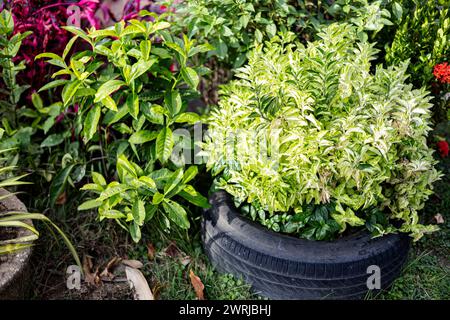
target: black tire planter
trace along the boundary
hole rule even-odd
[[[403,265],[407,258],[410,242],[409,236],[402,234],[390,234],[386,236],[372,239],[369,233],[364,231],[330,242],[305,240],[273,232],[241,215],[236,209],[230,196],[226,192],[220,191],[210,196],[211,209],[205,211],[202,223],[202,240],[205,251],[211,262],[220,272],[233,274],[246,280],[258,294],[271,299],[362,299],[368,291],[367,280],[373,274],[368,272],[368,267],[372,265],[380,266],[381,289],[386,289],[400,273]]]
[[[30,287],[30,259],[32,252],[32,248],[29,247],[11,254],[0,255],[0,300],[24,299],[27,298]],[[10,196],[0,201],[0,213],[6,211],[27,212],[26,206],[14,195],[10,195]],[[19,237],[31,235],[31,231],[24,229],[18,229],[17,236]],[[6,195],[11,194],[7,191],[0,188],[0,197]],[[32,220],[26,220],[25,222],[32,225]]]

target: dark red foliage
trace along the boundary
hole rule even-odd
[[[46,77],[48,73],[48,65],[42,60],[34,60],[35,56],[40,53],[49,51],[61,54],[70,36],[66,30],[60,28],[65,25],[68,17],[65,6],[53,6],[47,9],[42,9],[48,5],[59,4],[63,2],[59,0],[54,1],[46,0],[10,0],[6,2],[6,6],[11,12],[13,16],[15,25],[14,33],[23,33],[30,30],[34,33],[23,41],[22,46],[16,59],[17,61],[25,60],[27,64],[27,68],[19,76],[19,82],[28,84],[37,89],[46,83]]]
[[[438,141],[436,144],[438,148],[440,155],[444,158],[448,156],[449,152],[449,146],[447,142],[448,141],[443,140],[442,141]]]
[[[101,0],[82,0],[78,1],[70,0],[6,0],[3,7],[11,11],[15,24],[14,33],[30,31],[34,32],[22,42],[22,46],[17,56],[16,61],[26,60],[27,68],[19,74],[18,79],[19,83],[26,84],[37,90],[50,80],[51,70],[48,69],[52,67],[41,59],[35,60],[35,56],[44,52],[51,52],[61,55],[72,34],[62,28],[68,24],[87,28],[94,27],[98,29],[122,19],[126,20],[136,18],[139,11],[145,9],[159,14],[167,10],[164,6],[157,5],[150,1],[145,1],[145,6],[141,7],[141,0],[128,0],[120,17],[114,16],[108,4]]]

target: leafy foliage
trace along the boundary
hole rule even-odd
[[[27,62],[27,68],[19,74],[20,83],[30,85],[34,88],[41,87],[50,80],[48,69],[43,60],[34,60],[35,56],[40,53],[50,51],[58,54],[62,53],[71,36],[63,27],[67,25],[78,25],[82,27],[93,27],[97,29],[105,27],[113,22],[123,19],[128,20],[136,17],[140,9],[152,9],[160,13],[159,7],[151,3],[144,7],[140,5],[141,1],[135,0],[128,0],[125,5],[121,17],[115,17],[110,7],[112,3],[105,1],[93,0],[66,1],[62,0],[5,0],[3,6],[12,13],[16,24],[15,33],[34,32],[24,42],[19,54],[19,60]]]
[[[20,161],[18,157],[12,149],[28,149],[31,154],[30,142],[31,136],[34,131],[32,127],[24,126],[21,125],[21,119],[25,114],[24,109],[18,107],[23,92],[29,88],[29,85],[20,85],[17,80],[18,73],[25,68],[25,62],[22,60],[17,62],[16,58],[21,46],[23,40],[30,35],[30,32],[13,34],[14,28],[14,22],[11,13],[6,10],[0,11],[0,69],[1,73],[0,88],[0,109],[2,133],[2,139],[0,143],[0,149],[10,149],[7,155],[10,165],[15,165]]]
[[[6,228],[22,228],[30,231],[30,235],[26,235],[18,237],[4,239],[0,240],[0,255],[5,254],[9,254],[24,249],[33,245],[33,242],[39,238],[39,233],[35,227],[26,222],[28,220],[39,220],[44,222],[48,226],[56,230],[63,240],[77,263],[81,268],[81,264],[75,248],[63,231],[48,218],[44,215],[39,213],[31,213],[7,211],[5,212],[0,212],[0,232]],[[14,187],[28,183],[21,180],[27,175],[14,175],[13,172],[17,167],[7,165],[8,157],[0,158],[0,188]],[[6,149],[0,149],[0,155],[3,156],[12,150]],[[9,193],[0,197],[0,201],[14,195],[13,193]],[[3,137],[4,132],[0,129],[0,142]]]
[[[433,67],[438,63],[445,61],[448,57],[450,53],[450,13],[448,5],[439,7],[438,1],[432,0],[417,0],[413,1],[405,1],[404,5],[408,3],[411,7],[410,14],[403,15],[403,18],[394,38],[392,45],[387,49],[386,60],[390,64],[397,64],[408,59],[411,61],[408,71],[412,76],[411,81],[418,86],[428,86],[433,78]]]
[[[128,25],[122,21],[107,29],[85,31],[74,27],[65,27],[74,35],[61,56],[50,53],[43,53],[37,58],[47,58],[49,63],[62,68],[52,76],[60,78],[44,86],[41,90],[62,86],[61,103],[64,108],[78,108],[73,135],[82,137],[82,145],[99,150],[105,161],[101,169],[102,175],[93,174],[94,184],[85,185],[85,190],[104,191],[96,201],[82,205],[81,209],[99,207],[100,218],[115,218],[123,227],[125,222],[130,222],[129,217],[135,217],[127,228],[136,242],[140,237],[140,228],[144,221],[143,204],[148,197],[152,197],[153,205],[149,210],[165,212],[170,220],[184,228],[189,227],[186,210],[170,198],[176,195],[184,195],[187,200],[203,206],[207,205],[206,201],[186,182],[194,177],[197,170],[195,166],[183,173],[185,158],[176,154],[177,148],[191,150],[191,140],[182,135],[190,125],[200,120],[199,116],[186,110],[189,97],[195,96],[199,74],[202,70],[189,64],[190,57],[203,50],[185,36],[181,38],[172,37],[166,30],[171,24],[152,13],[143,10],[143,15],[152,17],[152,21],[131,19]],[[70,48],[79,37],[91,47],[69,57]],[[73,166],[68,166],[52,184],[63,185]],[[107,185],[103,181],[110,180],[109,173],[112,165],[116,165],[120,182],[114,181]],[[53,203],[62,189],[56,186],[50,190]],[[169,71],[175,59],[179,71]],[[126,216],[131,204],[136,213]],[[166,218],[164,226],[168,228],[169,224]],[[113,209],[117,206],[126,212]],[[162,188],[163,194],[156,191]],[[134,177],[130,182],[128,176]],[[142,169],[137,163],[143,164]]]
[[[246,61],[246,54],[253,45],[255,40],[260,42],[266,37],[274,37],[280,28],[285,29],[296,24],[300,14],[291,3],[295,1],[277,0],[249,1],[245,0],[215,0],[211,1],[201,0],[181,2],[177,8],[177,17],[181,17],[180,24],[187,27],[190,31],[189,36],[193,36],[203,41],[207,39],[216,48],[215,52],[220,59],[226,61],[230,66],[239,67]]]
[[[257,214],[252,216],[266,224],[266,216],[282,215],[270,227],[275,230],[295,232],[304,237],[309,237],[310,225],[304,223],[306,217],[311,215],[310,205],[318,206],[319,224],[328,225],[327,230],[317,232],[317,223],[311,235],[319,239],[330,238],[336,229],[328,216],[338,224],[342,233],[348,225],[354,227],[366,225],[376,236],[398,230],[409,233],[416,239],[437,228],[419,224],[418,213],[431,193],[432,183],[439,178],[431,151],[426,145],[426,136],[429,131],[430,99],[425,89],[413,89],[411,84],[406,84],[408,63],[403,61],[400,66],[385,68],[377,66],[373,74],[371,61],[375,59],[377,51],[372,44],[358,40],[358,29],[348,24],[332,24],[319,34],[320,39],[306,46],[294,41],[292,33],[280,38],[276,37],[264,46],[260,45],[251,53],[248,65],[238,70],[239,79],[224,87],[219,105],[212,113],[209,120],[209,136],[204,146],[209,168],[218,177],[217,186],[229,192],[239,204],[251,203]],[[383,220],[398,220],[403,223],[398,227]],[[299,222],[291,228],[289,222]],[[384,213],[385,219],[380,218],[380,212]]]
[[[450,53],[450,18],[449,1],[423,0],[415,0],[413,1],[401,1],[407,12],[403,17],[397,29],[393,40],[386,50],[386,62],[391,65],[396,64],[402,61],[410,60],[408,71],[411,75],[411,80],[417,87],[426,86],[429,90],[430,88],[437,98],[440,93],[438,83],[433,81],[433,70],[434,66],[448,60]],[[435,120],[439,122],[447,120],[447,110],[450,105],[447,100],[436,105],[435,116]]]
[[[279,32],[292,31],[299,34],[299,38],[307,41],[312,39],[317,31],[324,25],[335,20],[350,22],[358,26],[358,35],[362,38],[367,38],[366,32],[371,31],[378,32],[383,26],[392,24],[390,11],[385,8],[383,1],[375,1],[361,0],[355,1],[341,0],[329,2],[325,1],[257,0],[259,1],[241,0],[189,0],[178,4],[175,18],[178,24],[189,31],[188,36],[195,38],[201,42],[210,42],[216,49],[213,53],[228,67],[236,68],[242,66],[247,60],[247,54],[253,47],[255,42],[260,43],[273,37]]]
[[[1,19],[0,44],[1,55],[0,66],[2,74],[1,89],[0,112],[2,119],[1,124],[4,131],[3,138],[0,142],[0,149],[10,149],[6,156],[9,164],[18,166],[22,170],[33,171],[37,174],[32,177],[41,185],[46,185],[55,175],[55,161],[62,158],[63,168],[70,158],[78,158],[78,151],[75,144],[71,144],[71,130],[56,134],[50,131],[55,124],[64,120],[64,115],[74,113],[70,108],[64,114],[62,103],[55,103],[45,107],[42,98],[36,93],[31,94],[31,103],[23,106],[23,93],[28,89],[30,85],[20,85],[17,78],[20,72],[26,68],[25,61],[20,59],[20,55],[22,42],[31,32],[15,32],[15,27],[12,15],[7,10],[3,10],[0,14]],[[85,167],[77,167],[78,177],[74,176],[73,181],[78,182],[84,175]],[[51,148],[53,152],[44,153]],[[64,147],[57,150],[56,146]],[[43,180],[38,182],[39,176]],[[39,132],[44,135],[35,134]],[[63,145],[63,141],[68,143]]]

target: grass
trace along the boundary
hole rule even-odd
[[[150,281],[154,295],[159,299],[176,300],[187,300],[196,299],[196,295],[189,276],[191,270],[199,277],[204,285],[204,294],[206,299],[211,300],[229,300],[254,299],[258,297],[251,292],[250,287],[243,281],[227,274],[223,275],[216,272],[202,251],[199,239],[199,234],[197,233],[194,238],[189,240],[177,237],[176,241],[168,239],[166,235],[151,237],[147,243],[153,244],[155,248],[155,255],[149,257],[147,246],[139,245],[131,249],[130,257],[144,262],[143,272],[147,279]]]

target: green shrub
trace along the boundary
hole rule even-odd
[[[207,202],[188,182],[196,176],[197,169],[194,165],[184,171],[184,158],[173,156],[173,149],[180,144],[189,150],[192,145],[191,140],[175,130],[186,128],[199,120],[199,115],[186,111],[188,100],[195,95],[202,68],[195,68],[190,64],[190,57],[209,48],[197,45],[185,37],[180,38],[172,37],[167,30],[171,25],[162,17],[144,11],[143,16],[151,16],[154,20],[132,20],[127,25],[123,21],[108,29],[84,31],[74,27],[64,27],[75,35],[68,44],[62,57],[51,53],[40,54],[37,58],[49,58],[48,62],[62,68],[52,76],[60,78],[44,86],[41,90],[63,86],[61,95],[63,108],[78,108],[75,120],[76,125],[74,135],[82,137],[83,148],[99,150],[103,163],[98,172],[92,172],[93,183],[86,184],[82,189],[99,193],[98,197],[81,204],[79,210],[98,208],[100,219],[108,218],[114,219],[124,228],[130,232],[134,241],[139,241],[143,224],[151,219],[160,223],[162,229],[169,230],[171,221],[183,228],[189,228],[188,215],[184,206],[180,203],[188,201],[196,205],[207,206]],[[50,190],[52,202],[56,200],[75,165],[70,163],[59,177],[55,178]],[[89,48],[69,56],[71,47],[77,39],[83,39]],[[115,175],[109,173],[117,168]]]
[[[200,41],[211,43],[216,49],[214,53],[229,67],[240,67],[246,60],[246,54],[253,46],[255,40],[260,42],[266,37],[274,37],[279,30],[294,27],[300,21],[300,17],[306,15],[306,11],[302,12],[296,9],[292,4],[297,1],[281,0],[260,0],[256,1],[240,0],[194,0],[192,1],[184,1],[177,6],[177,13],[178,23],[189,30],[188,37],[194,37]]]
[[[371,43],[357,41],[357,29],[349,24],[332,24],[319,34],[320,39],[306,46],[293,41],[294,35],[275,38],[264,46],[260,45],[251,53],[248,65],[238,70],[238,79],[223,88],[219,105],[210,115],[208,136],[204,152],[207,157],[207,166],[217,178],[217,186],[229,192],[245,212],[273,230],[290,233],[313,239],[328,239],[345,230],[347,225],[355,227],[364,225],[377,236],[397,230],[409,233],[417,240],[426,232],[435,231],[435,226],[425,226],[419,223],[418,212],[432,191],[432,183],[439,178],[431,151],[426,144],[426,136],[429,131],[430,99],[425,89],[414,89],[406,81],[407,62],[386,69],[378,65],[373,73],[371,61],[375,59],[377,51]],[[393,221],[399,219],[400,226]]]
[[[425,86],[430,90],[433,83],[433,68],[436,64],[448,61],[450,54],[450,10],[448,9],[450,2],[445,0],[438,1],[434,0],[415,0],[413,1],[401,1],[406,10],[406,13],[397,28],[392,43],[387,46],[385,59],[388,65],[394,65],[406,60],[411,60],[407,71],[411,76],[411,81],[416,87]],[[441,105],[436,103],[434,112],[436,122],[447,121],[447,110],[450,104],[446,103]],[[436,90],[433,89],[434,94]]]
[[[242,66],[247,60],[246,54],[253,48],[255,42],[260,43],[275,36],[278,32],[293,31],[304,41],[312,40],[316,32],[324,25],[334,20],[348,21],[358,26],[359,37],[367,38],[367,31],[378,32],[383,26],[392,24],[390,20],[391,14],[384,6],[384,1],[376,1],[360,0],[356,1],[340,0],[331,2],[325,1],[260,0],[188,0],[182,2],[178,5],[175,17],[178,25],[189,31],[188,36],[195,38],[202,43],[207,42],[211,43],[216,49],[212,54],[216,54],[220,61],[228,68],[236,68]]]
[[[444,0],[440,6],[439,1],[433,0],[415,0],[413,1],[402,1],[404,6],[409,9],[403,18],[396,32],[392,43],[386,50],[386,60],[388,64],[397,64],[408,59],[410,60],[408,71],[411,75],[411,80],[417,87],[424,86],[428,87],[433,79],[433,68],[436,64],[447,60],[450,53],[450,12],[448,8],[449,2]]]
[[[22,42],[31,32],[13,34],[14,30],[14,22],[10,12],[4,9],[0,14],[0,70],[1,74],[0,85],[0,110],[2,133],[2,138],[0,142],[0,149],[24,149],[32,153],[30,145],[30,139],[34,129],[30,126],[22,126],[21,119],[24,115],[24,108],[19,108],[19,101],[22,95],[29,87],[28,85],[20,85],[16,79],[19,72],[25,68],[25,61],[16,61],[16,57],[20,49]],[[7,154],[10,164],[16,165],[19,159],[12,150]]]
[[[77,158],[78,164],[73,171],[71,182],[78,182],[83,178],[86,167],[81,160],[77,144],[71,141],[71,127],[67,120],[71,120],[69,116],[64,117],[64,110],[61,103],[57,103],[44,107],[41,97],[35,91],[31,95],[31,103],[24,104],[24,93],[38,88],[32,88],[27,84],[21,84],[17,79],[19,73],[27,67],[25,60],[19,61],[22,42],[31,32],[22,33],[14,32],[15,24],[9,11],[3,10],[0,14],[0,70],[2,76],[0,82],[0,106],[1,126],[5,132],[0,142],[0,149],[9,149],[5,155],[9,164],[17,166],[19,171],[24,170],[35,173],[31,177],[38,186],[35,190],[41,191],[48,188],[49,181],[58,176],[59,167],[58,162],[67,163],[68,157]],[[59,121],[68,129],[62,134],[53,134],[51,130],[56,126]],[[36,197],[34,203],[43,202],[47,205],[46,197]],[[61,115],[64,118],[61,122]]]

